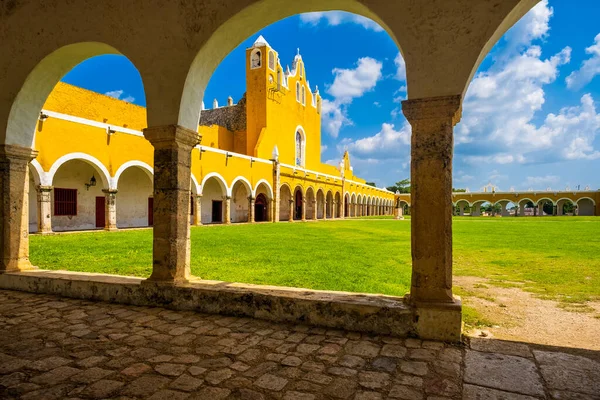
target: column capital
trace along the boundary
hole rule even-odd
[[[118,192],[118,190],[116,189],[102,189],[102,192],[109,195],[116,195]]]
[[[39,185],[38,184],[37,189],[40,192],[49,192],[53,190],[53,186],[49,186]]]
[[[404,100],[402,103],[402,111],[406,118],[411,123],[414,121],[450,118],[453,125],[457,124],[461,119],[462,107],[462,95],[453,95],[451,96],[445,96]]]
[[[156,148],[166,148],[171,147],[175,144],[184,146],[193,147],[200,144],[201,140],[201,137],[198,132],[183,127],[178,125],[166,125],[162,126],[150,127],[143,129],[144,137]]]
[[[255,201],[256,198],[252,196],[249,196],[248,199],[250,201]]]
[[[230,200],[231,198],[231,196],[223,196],[223,198],[222,196],[223,200]]]
[[[4,158],[13,161],[20,161],[28,163],[36,157],[38,153],[36,150],[26,147],[15,145],[0,145],[0,158]]]

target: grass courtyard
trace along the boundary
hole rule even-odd
[[[378,293],[403,296],[409,289],[411,272],[410,222],[380,219],[364,220],[329,221],[314,223],[293,223],[191,227],[192,253],[192,274],[206,279],[345,291]],[[500,218],[478,217],[455,217],[454,222],[454,275],[489,278],[494,285],[509,286],[519,282],[523,288],[545,298],[574,303],[600,299],[600,218],[588,217]],[[114,232],[93,232],[31,237],[30,261],[41,268],[94,272],[147,277],[151,269],[152,230],[145,229]]]

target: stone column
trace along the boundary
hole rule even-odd
[[[224,199],[225,200],[224,205],[224,212],[225,216],[224,221],[225,224],[231,224],[231,196],[225,196]]]
[[[417,309],[417,334],[423,338],[459,341],[461,332],[461,302],[452,295],[452,168],[453,148],[453,127],[460,120],[461,95],[402,101],[403,112],[412,127],[411,150],[411,200],[412,206],[411,223],[412,274],[410,301]]]
[[[201,195],[197,195],[194,197],[195,205],[195,210],[193,224],[196,226],[201,226],[202,224],[201,220],[202,210],[202,195],[200,194]]]
[[[248,216],[248,222],[251,223],[255,223],[255,199],[253,196],[249,196],[248,199],[249,203]]]
[[[290,211],[289,213],[288,220],[289,222],[293,222],[295,213],[295,203],[294,199],[290,199],[289,202],[289,207]]]
[[[333,200],[333,203],[331,217],[332,219],[336,219],[337,218],[336,215],[338,206],[338,202],[335,200]]]
[[[35,158],[37,154],[36,150],[16,145],[0,145],[0,273],[14,271],[33,269],[29,259],[29,220],[28,216],[29,210],[28,204],[29,198],[29,162]]]
[[[458,207],[459,207],[459,216],[464,216],[464,204],[461,203]]]
[[[278,161],[274,159],[273,164],[273,196],[272,205],[271,220],[274,222],[279,222],[280,216],[280,165]]]
[[[318,211],[317,206],[317,200],[313,200],[312,202],[313,208],[313,213],[312,218],[313,220],[317,220]]]
[[[177,125],[150,127],[143,130],[144,136],[154,147],[153,242],[153,271],[148,281],[169,284],[187,281],[190,275],[190,224],[189,224],[191,168],[191,151],[200,141],[200,136],[196,131],[190,130]]]
[[[37,189],[37,205],[38,227],[38,233],[43,235],[52,233],[51,217],[52,213],[52,208],[51,195],[53,188],[52,186],[43,186],[39,185]]]
[[[113,189],[102,189],[103,193],[105,193],[105,226],[104,230],[109,231],[117,231],[116,210],[116,198],[117,190]]]
[[[305,194],[302,198],[302,202],[301,219],[302,221],[306,221],[306,197]]]

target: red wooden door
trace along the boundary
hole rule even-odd
[[[104,196],[98,196],[100,197],[96,197],[96,213],[95,217],[96,221],[96,228],[104,228],[105,226],[105,201],[106,201]]]
[[[153,226],[153,198],[148,198],[148,226]]]

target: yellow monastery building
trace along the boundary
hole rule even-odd
[[[236,105],[230,97],[226,106],[219,107],[215,99],[212,109],[202,110],[199,125],[201,144],[192,151],[192,173],[190,222],[195,225],[218,223],[328,219],[393,213],[394,193],[367,185],[364,180],[355,176],[346,152],[338,167],[321,163],[321,97],[318,90],[312,90],[307,79],[304,62],[299,54],[294,58],[292,70],[282,68],[278,55],[261,36],[246,53],[246,73],[247,91]],[[30,231],[47,232],[104,228],[108,230],[153,225],[153,146],[143,137],[142,130],[146,125],[146,109],[142,107],[60,82],[46,101],[35,132],[35,148],[40,152],[30,165],[29,215]]]

